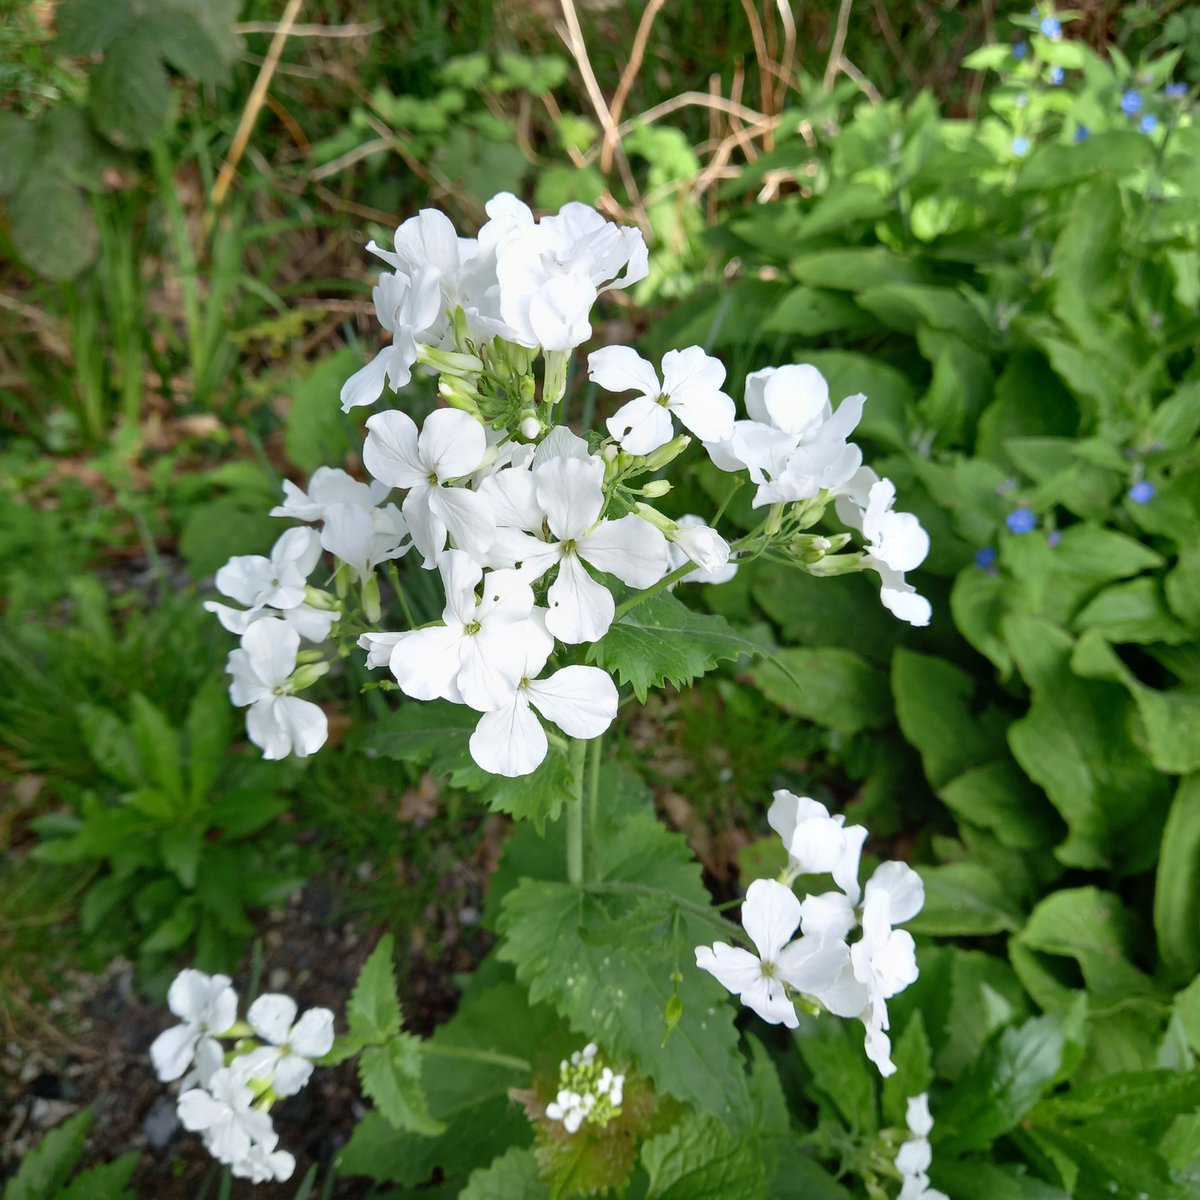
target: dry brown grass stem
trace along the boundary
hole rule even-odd
[[[210,226],[226,196],[263,104],[272,78],[290,31],[296,22],[303,0],[289,0],[272,38],[266,57],[253,86],[235,132],[229,155],[223,163],[213,187],[206,222]]]
[[[776,0],[776,5],[784,31],[784,53],[777,78],[778,86],[771,112],[776,113],[781,111],[788,91],[795,60],[797,41],[797,28],[791,8],[790,0]]]
[[[616,145],[614,137],[628,95],[642,66],[650,34],[655,20],[667,0],[650,0],[638,25],[628,63],[623,71],[609,108],[610,121],[605,130],[600,159],[601,170],[606,174],[610,169]]]
[[[312,170],[308,177],[316,182],[337,174],[359,161],[382,151],[393,148],[394,138],[389,134],[363,144]]]
[[[852,0],[841,0],[832,44],[823,79],[823,87],[826,92],[830,90],[839,71],[843,69],[842,65]]]
[[[765,64],[774,61],[768,51],[762,22],[751,0],[740,0],[749,26],[757,60],[760,68],[760,103],[765,114],[773,115],[773,94]]]

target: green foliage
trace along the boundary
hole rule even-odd
[[[81,1111],[48,1133],[26,1156],[1,1193],[3,1200],[132,1200],[133,1193],[126,1188],[138,1162],[138,1153],[131,1152],[110,1163],[90,1168],[70,1178],[83,1153],[84,1143],[94,1115],[91,1107]]]

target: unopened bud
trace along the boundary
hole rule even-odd
[[[673,535],[678,529],[677,522],[665,516],[649,505],[637,501],[634,507],[634,511],[637,516],[669,536]]]
[[[521,436],[530,441],[535,440],[540,434],[542,430],[541,422],[534,416],[530,415],[521,420],[518,429]]]
[[[807,564],[817,562],[826,557],[837,553],[849,543],[851,536],[847,533],[832,535],[808,535],[802,534],[795,537],[790,544],[791,551],[800,561]]]
[[[659,498],[669,493],[672,489],[672,485],[668,480],[662,479],[649,481],[641,490],[641,494],[648,499],[652,499]]]
[[[340,607],[335,597],[325,591],[306,584],[304,602],[309,607],[323,611],[337,611]]]
[[[299,667],[292,675],[289,681],[292,693],[303,691],[314,683],[329,671],[329,663],[322,661],[307,664]]]
[[[865,556],[855,555],[827,555],[814,562],[805,564],[805,568],[809,574],[819,577],[830,577],[858,572],[865,569]]]
[[[482,360],[475,355],[438,349],[422,344],[418,344],[417,361],[434,369],[441,375],[455,377],[462,379],[476,377],[485,370]]]
[[[375,574],[371,574],[362,582],[361,597],[365,614],[369,622],[373,624],[380,621],[382,614],[381,609],[380,590],[378,578]]]
[[[479,393],[471,384],[462,379],[442,374],[439,379],[438,386],[439,395],[452,407],[466,412],[477,419],[483,420],[478,403]]]
[[[667,465],[686,450],[693,440],[688,435],[680,435],[647,455],[640,457],[640,462],[643,468],[649,470],[658,470]]]

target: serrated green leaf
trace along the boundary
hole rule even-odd
[[[907,1119],[907,1107],[909,1099],[928,1091],[933,1081],[932,1055],[922,1013],[918,1008],[904,1025],[902,1034],[894,1039],[891,1057],[897,1071],[883,1081],[881,1101],[884,1124],[904,1129]]]
[[[82,1154],[84,1143],[94,1115],[92,1108],[86,1108],[46,1134],[38,1144],[26,1154],[15,1175],[8,1181],[3,1194],[3,1200],[52,1200],[64,1185]]]
[[[818,648],[789,648],[777,650],[750,671],[750,677],[769,699],[788,712],[847,734],[883,727],[892,720],[892,707],[888,700],[886,676],[852,651],[828,647]]]
[[[222,829],[227,839],[236,839],[248,836],[271,822],[288,808],[288,799],[257,788],[244,788],[223,794],[206,808],[205,815],[209,827]]]
[[[37,128],[37,153],[56,167],[67,179],[85,189],[94,192],[102,189],[104,168],[116,166],[121,162],[121,155],[97,134],[89,112],[83,107],[67,104],[59,104],[44,113]]]
[[[138,29],[145,31],[160,57],[178,71],[204,83],[221,84],[227,81],[230,60],[225,55],[229,37],[221,40],[214,36],[215,29],[203,21],[185,5],[176,0],[141,16]]]
[[[1029,1121],[1036,1126],[1104,1121],[1163,1121],[1173,1115],[1191,1112],[1200,1104],[1200,1075],[1162,1070],[1117,1073],[1083,1087],[1074,1087],[1066,1093],[1042,1100],[1029,1115]]]
[[[491,811],[508,813],[518,820],[530,820],[540,832],[547,820],[557,821],[564,805],[575,798],[574,783],[567,757],[559,750],[551,748],[542,763],[531,773],[516,778],[495,777],[483,794]]]
[[[831,1022],[805,1014],[797,1031],[795,1046],[812,1078],[812,1087],[818,1094],[822,1112],[859,1134],[872,1134],[878,1129],[877,1074],[864,1053],[861,1027],[842,1021]]]
[[[134,20],[134,14],[127,0],[63,0],[54,13],[58,36],[55,48],[64,55],[85,55],[105,50],[111,42],[128,28]]]
[[[74,278],[93,262],[98,244],[98,234],[90,204],[77,187],[58,174],[32,171],[26,174],[7,201],[7,213],[12,241],[25,263],[42,276],[54,282]]]
[[[425,765],[435,775],[449,775],[452,785],[476,790],[493,782],[495,778],[480,769],[469,755],[469,739],[480,716],[464,706],[439,701],[406,703],[376,722],[364,739],[365,748],[385,757]]]
[[[138,27],[113,40],[106,49],[103,61],[91,76],[90,106],[98,129],[117,146],[126,149],[141,149],[147,147],[165,123],[171,106],[171,93],[155,39],[149,31]]]
[[[373,1100],[385,1119],[396,1128],[432,1137],[443,1132],[446,1125],[430,1116],[422,1083],[422,1055],[420,1038],[404,1033],[393,1033],[384,1045],[364,1048],[359,1059],[359,1075],[364,1094]]]
[[[176,950],[185,944],[196,930],[198,917],[195,904],[183,904],[178,907],[157,925],[140,944],[141,952],[148,954],[156,954]]]
[[[82,1172],[62,1191],[58,1194],[55,1200],[126,1200],[133,1194],[126,1190],[128,1183],[137,1167],[140,1156],[137,1151],[132,1151],[109,1163],[94,1167]]]
[[[643,602],[615,621],[603,638],[589,647],[587,660],[616,675],[620,683],[631,685],[638,699],[644,703],[652,686],[662,686],[666,681],[681,689],[714,668],[720,661],[760,655],[763,647],[738,633],[723,618],[694,612],[669,593],[663,592]]]
[[[537,1162],[531,1150],[513,1147],[486,1167],[472,1172],[463,1191],[459,1193],[459,1200],[549,1200],[550,1193],[540,1177]]]
[[[708,1116],[688,1116],[665,1133],[647,1140],[641,1149],[641,1160],[649,1178],[646,1200],[766,1200],[766,1185],[760,1160],[751,1141],[733,1136],[723,1124]]]
[[[391,934],[385,934],[362,966],[347,1008],[347,1018],[351,1035],[368,1039],[383,1040],[399,1035],[402,1025],[401,1011],[397,995],[393,968],[394,940]]]
[[[1200,972],[1200,775],[1192,775],[1181,781],[1174,797],[1163,834],[1161,853],[1156,875],[1153,914],[1160,958],[1174,979],[1182,982]]]

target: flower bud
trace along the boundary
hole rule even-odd
[[[668,480],[662,479],[649,481],[641,490],[641,494],[648,499],[654,499],[664,496],[672,490],[672,485]]]
[[[292,675],[289,680],[290,690],[294,693],[302,691],[309,687],[330,670],[330,663],[321,661],[307,664],[299,667]]]
[[[673,537],[678,527],[677,522],[665,516],[649,505],[641,502],[636,502],[634,508],[635,515],[646,521],[669,537]]]
[[[680,435],[645,456],[628,456],[631,463],[638,463],[643,470],[656,471],[667,465],[686,450],[693,440],[688,435]]]
[[[484,371],[484,364],[481,359],[474,355],[438,349],[422,344],[418,344],[417,361],[434,369],[441,375],[464,379],[476,377]]]
[[[697,564],[703,570],[711,572],[721,569],[728,564],[731,552],[730,546],[714,529],[703,524],[684,524],[680,523],[674,532],[668,535],[684,552],[690,560]]]
[[[480,395],[473,385],[462,379],[442,374],[439,379],[438,386],[439,395],[452,407],[462,410],[479,420],[484,420],[478,403]]]
[[[805,568],[809,574],[819,577],[829,577],[853,573],[865,569],[865,556],[859,555],[827,555],[812,563],[805,564]]]
[[[364,611],[368,621],[374,624],[380,621],[382,616],[379,581],[376,575],[372,574],[362,583],[361,596]]]
[[[851,541],[851,535],[847,533],[833,535],[798,535],[790,542],[790,551],[802,562],[808,564],[815,563],[826,557],[838,553]]]
[[[538,437],[542,430],[541,422],[534,416],[530,415],[523,418],[519,423],[518,430],[521,436],[530,441],[534,440]]]
[[[340,607],[335,597],[325,591],[310,585],[306,585],[304,603],[313,608],[323,611],[338,611]]]

